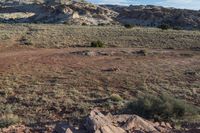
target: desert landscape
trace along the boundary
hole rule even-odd
[[[200,31],[194,23],[199,22],[200,18],[194,19],[192,24],[185,21],[183,25],[177,29],[174,24],[167,25],[161,22],[156,25],[150,26],[143,23],[144,19],[139,16],[137,23],[128,23],[122,20],[122,12],[126,14],[124,18],[128,17],[133,19],[137,16],[129,16],[127,12],[134,11],[142,12],[142,7],[123,7],[104,5],[94,5],[90,3],[83,2],[61,3],[63,4],[53,3],[44,4],[42,1],[23,0],[22,3],[1,1],[0,18],[1,23],[0,26],[0,132],[5,133],[15,133],[28,132],[49,133],[53,132],[58,133],[85,133],[89,132],[100,133],[132,133],[143,132],[147,133],[152,132],[159,133],[198,133],[200,129],[200,35]],[[144,13],[149,12],[150,7],[157,11],[161,9],[165,11],[176,9],[168,9],[145,6]],[[34,15],[26,10],[46,10],[45,14],[40,14]],[[183,13],[190,12],[197,17],[200,13],[199,11],[176,10]],[[65,13],[54,11],[58,9],[65,9]],[[143,19],[141,25],[138,25],[139,19]],[[34,6],[34,8],[28,8],[27,6]],[[47,15],[49,19],[44,19]],[[58,17],[55,22],[55,16]],[[51,16],[52,12],[56,13]]]

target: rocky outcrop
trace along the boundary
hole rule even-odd
[[[126,131],[120,127],[115,125],[112,123],[112,119],[109,119],[111,118],[105,116],[100,112],[98,110],[95,110],[91,111],[91,112],[89,116],[86,120],[85,126],[86,128],[89,132],[100,133],[117,133],[115,132],[122,133],[126,133]]]
[[[115,132],[122,133],[126,133],[133,132],[131,133],[138,132],[148,133],[150,132],[161,133],[166,132],[164,133],[171,132],[172,132],[172,128],[169,123],[167,127],[165,123],[163,127],[160,123],[154,123],[150,121],[144,119],[136,115],[115,115],[107,114],[109,115],[104,115],[99,111],[95,109],[96,110],[91,111],[91,112],[88,118],[87,118],[85,126],[88,131],[98,133],[117,133]]]
[[[23,23],[27,22],[31,23],[63,23],[70,24],[83,25],[81,24],[88,25],[109,24],[115,23],[117,22],[113,19],[119,14],[107,8],[96,5],[90,4],[91,3],[73,1],[65,0],[60,1],[54,0],[42,0],[38,2],[34,2],[34,0],[25,0],[20,2],[23,2],[21,3],[17,3],[18,1],[1,2],[0,4],[0,8],[2,8],[0,12],[1,13],[5,14],[6,13],[11,15],[14,13],[18,12],[19,16],[20,14],[20,18],[10,19],[5,18],[0,18],[0,22],[6,22],[10,23],[12,22],[19,23]],[[23,17],[23,13],[30,13],[35,15],[33,16],[27,17]]]
[[[113,115],[109,113],[109,114],[105,115],[98,110],[99,109],[95,109],[90,112],[89,116],[85,119],[85,123],[80,127],[82,128],[70,126],[67,122],[58,122],[55,126],[49,125],[51,126],[45,126],[47,127],[45,131],[47,133],[196,133],[200,131],[199,127],[199,123],[189,124],[187,124],[183,125],[184,130],[178,130],[171,126],[171,124],[164,122],[152,122],[148,120],[142,118],[136,115]],[[23,125],[16,125],[1,129],[0,130],[1,133],[8,133],[12,132],[17,133],[29,132],[30,133],[34,132],[34,129],[31,128]],[[44,130],[40,131],[44,133]],[[39,129],[38,132],[40,132]]]
[[[166,24],[174,28],[183,29],[200,29],[200,11],[190,10],[184,9],[166,8],[159,6],[148,5],[146,6],[133,6],[135,5],[127,6],[116,6],[108,5],[104,7],[106,7],[117,12],[119,14],[116,19],[118,21],[121,23],[126,24],[132,24],[141,26],[145,26],[156,27],[162,24]]]
[[[62,23],[78,25],[99,25],[110,24],[108,25],[117,24],[132,24],[141,26],[145,26],[156,27],[162,24],[167,24],[174,28],[179,29],[200,29],[200,11],[181,9],[170,8],[166,8],[159,6],[154,6],[150,5],[144,6],[135,6],[133,5],[129,6],[107,5],[97,5],[85,2],[81,2],[66,0],[22,0],[19,4],[19,0],[2,0],[0,3],[0,13],[4,13],[5,19],[1,17],[0,22],[9,22],[7,23],[15,22],[22,23],[20,22],[26,23],[24,22],[33,23]],[[15,18],[11,17],[9,18],[9,13],[19,13],[16,15],[21,17],[19,18]],[[27,14],[34,14],[34,16],[27,17]],[[12,16],[17,16],[14,14],[10,14]]]
[[[150,121],[144,119],[136,115],[111,115],[110,113],[107,115],[102,114],[99,110],[95,109],[93,110],[92,110],[87,118],[86,118],[84,126],[86,128],[83,130],[76,130],[72,127],[65,123],[58,123],[55,128],[54,132],[57,133],[85,133],[83,132],[92,133],[171,133],[174,131],[173,130],[170,124],[162,122],[163,123],[154,123]]]

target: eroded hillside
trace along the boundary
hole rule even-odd
[[[15,23],[15,22],[22,23],[60,23],[80,25],[104,25],[123,24],[121,25],[128,24],[142,26],[156,27],[163,24],[166,24],[173,28],[178,29],[200,29],[200,13],[199,11],[183,9],[167,8],[156,6],[149,5],[145,6],[138,6],[130,5],[132,6],[102,5],[97,5],[83,1],[56,0],[25,0],[17,1],[19,0],[13,1],[10,0],[6,1],[1,1],[0,6],[0,22]]]
[[[0,17],[0,21],[12,23],[13,22],[23,23],[27,22],[36,23],[59,23],[76,24],[80,25],[84,24],[91,25],[97,25],[102,23],[107,24],[117,23],[112,19],[114,18],[119,14],[114,11],[110,10],[110,9],[84,2],[79,2],[71,1],[73,2],[66,1],[62,2],[50,1],[41,2],[43,1],[37,2],[23,1],[21,2],[3,3],[1,4]],[[15,16],[16,17],[13,17],[13,13]],[[32,15],[27,15],[27,14],[31,14]],[[17,13],[19,15],[15,15]]]

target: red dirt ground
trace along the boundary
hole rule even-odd
[[[32,119],[38,121],[72,119],[71,117],[81,116],[85,116],[85,110],[95,107],[101,107],[105,110],[108,110],[106,103],[95,103],[94,101],[107,98],[114,93],[119,94],[123,99],[128,100],[136,98],[139,94],[152,94],[156,95],[162,93],[167,93],[178,98],[184,99],[191,104],[200,105],[200,90],[200,55],[199,51],[181,50],[156,50],[146,49],[146,55],[139,53],[140,49],[126,48],[102,48],[104,49],[80,48],[52,49],[20,48],[1,48],[0,59],[0,85],[1,83],[0,91],[4,91],[7,95],[1,98],[2,103],[11,105],[14,104],[18,106],[13,109],[14,113],[25,119]],[[9,97],[17,99],[15,102],[9,103]],[[115,110],[115,107],[109,107],[109,110]],[[63,104],[67,101],[66,105]]]

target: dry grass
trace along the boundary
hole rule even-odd
[[[7,127],[14,124],[20,123],[20,119],[17,115],[11,114],[5,114],[7,115],[2,115],[4,116],[0,117],[0,128],[5,127]]]
[[[161,31],[157,29],[148,29],[138,28],[128,29],[121,27],[80,27],[60,25],[30,25],[24,24],[10,25],[0,24],[0,30],[1,48],[0,59],[0,114],[4,114],[7,107],[26,124],[45,124],[48,122],[63,120],[68,120],[72,123],[80,122],[82,118],[86,116],[91,109],[98,107],[105,111],[112,111],[117,113],[117,109],[121,109],[126,103],[126,102],[145,94],[158,95],[162,93],[166,93],[176,98],[184,100],[188,103],[196,106],[200,106],[200,52],[187,49],[182,50],[150,49],[153,48],[171,48],[169,47],[182,48],[199,47],[200,35],[199,31]],[[107,47],[146,47],[141,49],[131,48],[78,48],[56,49],[47,49],[57,47],[89,46],[92,40],[103,40],[107,45]],[[88,51],[96,53],[92,56],[73,53],[81,53],[81,51]],[[32,45],[20,45],[24,41],[28,41]],[[40,49],[37,47],[45,47],[45,49]]]
[[[76,47],[80,47],[78,46],[85,47],[90,46],[90,42],[98,40],[103,41],[106,45],[106,47],[133,47],[154,48],[183,48],[200,47],[200,31],[179,31],[173,30],[163,31],[159,29],[153,28],[145,28],[135,27],[131,29],[127,29],[123,27],[117,26],[104,26],[106,27],[98,26],[74,26],[60,25],[38,24],[17,24],[13,25],[5,24],[1,24],[0,27],[1,31],[0,32],[0,37],[1,41],[8,43],[14,41],[14,44],[22,44],[21,39],[25,38],[31,43],[33,47],[46,48],[57,48]]]
[[[9,52],[3,53],[0,56],[1,59],[0,64],[0,100],[3,106],[11,106],[12,112],[19,116],[26,123],[44,123],[48,121],[66,120],[70,120],[71,123],[79,121],[88,114],[89,110],[95,107],[100,107],[102,110],[114,112],[123,107],[126,102],[130,100],[135,99],[139,96],[146,94],[158,95],[161,93],[166,93],[180,99],[185,99],[188,103],[199,106],[200,70],[200,56],[198,52],[191,51],[165,50],[152,50],[148,49],[148,55],[144,56],[136,53],[141,50],[129,49],[93,49],[89,48],[88,50],[95,51],[100,51],[106,53],[116,53],[112,56],[104,55],[91,56],[74,55],[73,52],[78,50],[72,49],[58,49],[28,50],[21,50],[13,55]],[[187,54],[191,54],[194,56],[182,56],[183,53]],[[116,71],[109,68],[116,68],[120,68]],[[113,71],[104,71],[109,69]]]

